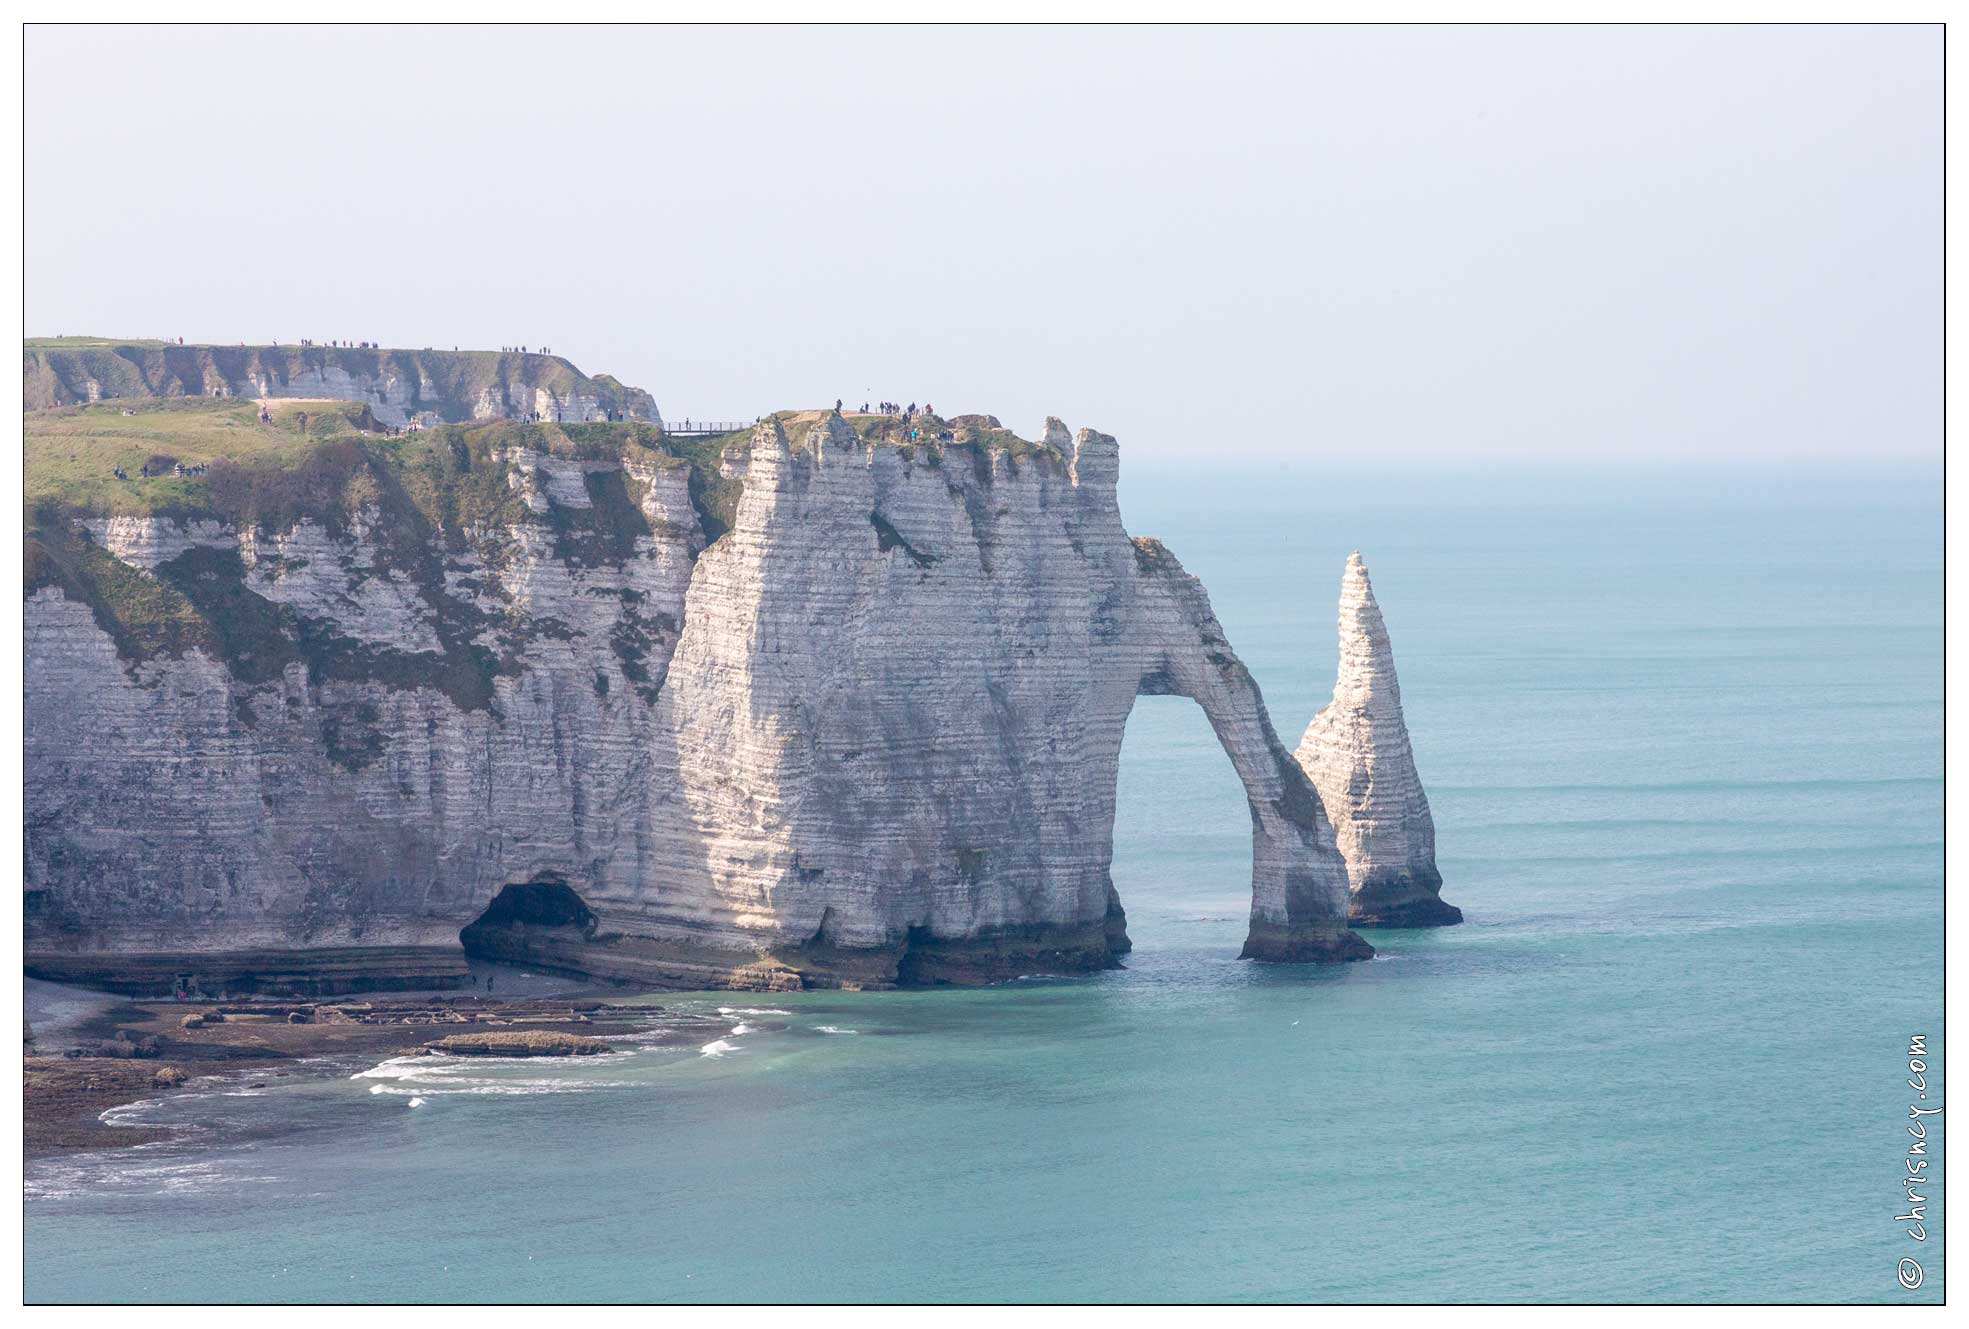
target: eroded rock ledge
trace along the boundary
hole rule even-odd
[[[1109,874],[1121,732],[1137,695],[1186,695],[1202,706],[1248,793],[1253,827],[1253,899],[1246,957],[1283,961],[1350,960],[1373,952],[1349,927],[1350,877],[1311,766],[1285,747],[1196,581],[1160,543],[1127,535],[1116,504],[1117,448],[1111,437],[1050,422],[1037,445],[990,435],[915,447],[870,440],[833,414],[793,432],[768,419],[721,463],[738,501],[708,546],[697,479],[660,457],[460,456],[457,485],[504,485],[526,500],[484,525],[403,529],[374,508],[337,523],[227,529],[151,516],[78,531],[123,573],[182,590],[197,621],[145,649],[69,576],[43,576],[26,598],[27,944],[30,972],[154,991],[196,974],[207,988],[338,991],[462,972],[461,932],[479,953],[655,986],[773,988],[959,983],[1110,967],[1127,948],[1126,919]],[[566,892],[559,905],[487,910],[508,886]]]

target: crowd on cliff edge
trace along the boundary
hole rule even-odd
[[[940,427],[944,423],[936,415],[933,406],[926,401],[920,408],[913,402],[906,405],[886,400],[873,403],[863,402],[858,413],[866,416],[876,414],[892,417],[899,422],[903,440],[913,442],[932,438],[939,441],[953,441],[955,437],[953,429],[938,427],[933,432],[917,422],[934,422]],[[837,397],[834,407],[835,414],[840,414],[844,408],[843,400]]]

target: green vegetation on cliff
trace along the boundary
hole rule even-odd
[[[557,424],[496,420],[447,424],[404,432],[383,427],[366,404],[335,400],[273,400],[262,420],[260,402],[235,396],[139,399],[32,411],[25,416],[26,590],[53,585],[90,610],[125,658],[140,661],[200,649],[250,685],[274,682],[294,663],[305,663],[311,680],[377,680],[396,687],[438,687],[464,708],[490,706],[495,678],[514,671],[528,641],[569,630],[553,619],[506,618],[446,578],[473,554],[477,536],[538,521],[551,529],[556,557],[574,566],[621,566],[652,533],[641,487],[653,468],[688,468],[688,491],[704,544],[720,538],[733,523],[744,482],[721,473],[724,452],[749,441],[749,430],[714,437],[676,438],[640,422]],[[237,547],[194,547],[148,573],[121,562],[81,528],[89,520],[144,516],[280,535],[307,521],[344,535],[361,514],[377,565],[416,587],[440,644],[439,652],[408,653],[333,635],[322,624],[255,592]],[[935,467],[953,442],[1004,448],[1014,461],[1045,450],[980,416],[922,423],[929,436],[911,442],[893,417],[849,415],[860,437],[893,442]],[[680,625],[629,600],[610,641],[630,686],[652,701],[661,682],[643,663],[655,640],[674,636]],[[551,504],[539,515],[528,509],[512,458],[520,451],[595,465],[582,471],[588,505]],[[365,734],[373,719],[357,714],[328,737],[339,759],[358,765],[374,756]],[[822,412],[777,415],[796,450]],[[982,450],[964,464],[989,474]]]
[[[394,434],[379,427],[365,406],[342,402],[278,402],[262,422],[256,401],[189,399],[31,411],[25,418],[26,590],[52,585],[89,608],[126,658],[139,661],[196,648],[224,661],[243,683],[273,682],[289,664],[304,662],[312,679],[374,680],[405,687],[436,686],[465,708],[488,706],[494,678],[513,669],[529,638],[557,631],[553,622],[505,622],[449,592],[446,564],[467,551],[475,534],[535,520],[512,481],[511,453],[522,449],[570,460],[692,468],[692,491],[736,496],[736,485],[717,475],[718,453],[693,439],[673,449],[655,427],[638,423],[558,425],[493,421]],[[91,518],[154,517],[281,533],[309,520],[339,534],[363,511],[375,516],[368,534],[380,563],[418,588],[441,644],[439,657],[390,650],[328,634],[321,624],[253,592],[237,548],[194,548],[148,574],[116,559],[77,527]],[[629,470],[601,467],[586,475],[590,508],[552,506],[545,515],[560,557],[577,564],[622,563],[649,532],[639,484]],[[338,747],[357,763],[369,755],[356,722]],[[729,506],[722,520],[707,511],[702,522],[706,539],[729,524]],[[484,644],[490,628],[499,647]]]
[[[28,352],[57,350],[92,349],[107,349],[123,346],[139,348],[159,348],[174,344],[161,339],[122,339],[83,335],[66,335],[53,337],[26,338],[24,344]]]
[[[24,490],[29,507],[52,498],[91,515],[152,515],[194,511],[204,486],[198,481],[169,474],[175,462],[188,466],[217,461],[299,463],[317,443],[342,435],[359,436],[362,407],[346,403],[282,402],[273,409],[273,425],[261,424],[257,403],[239,399],[190,398],[70,407],[26,414]],[[120,466],[135,478],[152,458],[160,459],[165,476],[117,481],[113,471]],[[305,433],[300,417],[308,416]]]
[[[667,441],[656,427],[635,422],[556,425],[496,420],[401,432],[384,429],[362,403],[294,400],[269,402],[271,420],[262,422],[257,401],[190,398],[58,408],[26,414],[24,491],[30,514],[50,503],[76,517],[165,516],[184,521],[206,518],[280,531],[307,517],[339,530],[351,513],[380,497],[379,475],[389,473],[430,523],[452,530],[515,519],[524,508],[508,484],[505,452],[520,447],[563,458],[597,461],[670,457],[717,472],[717,452],[696,440]],[[206,466],[203,473],[177,475],[176,466]],[[143,477],[145,467],[162,473]]]

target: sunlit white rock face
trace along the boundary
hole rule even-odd
[[[1319,791],[1348,869],[1351,895],[1350,918],[1359,925],[1422,926],[1461,922],[1461,911],[1440,900],[1441,878],[1435,864],[1435,830],[1428,802],[1416,770],[1387,631],[1361,556],[1355,551],[1346,562],[1339,603],[1339,665],[1332,701],[1316,714],[1295,755]]]
[[[143,517],[85,518],[82,523],[93,541],[124,562],[148,571],[175,559],[194,547],[225,548],[236,543],[236,536],[217,522],[196,520],[183,524]]]
[[[1119,520],[1115,440],[1049,421],[1039,444],[873,445],[830,415],[790,439],[770,420],[722,468],[745,481],[731,529],[706,548],[682,463],[649,452],[601,462],[516,450],[494,460],[526,509],[513,525],[416,537],[365,511],[337,531],[302,523],[284,532],[118,526],[91,533],[115,557],[192,589],[237,579],[222,612],[292,616],[297,641],[251,638],[230,665],[197,648],[133,661],[89,610],[52,585],[31,592],[27,612],[28,953],[40,972],[141,983],[143,974],[281,972],[338,984],[431,973],[458,959],[458,935],[505,886],[553,882],[578,892],[591,925],[504,938],[505,952],[565,968],[667,985],[778,987],[958,982],[1108,967],[1127,947],[1125,918],[1109,875],[1121,734],[1136,695],[1183,694],[1200,703],[1247,791],[1253,830],[1251,958],[1330,961],[1372,954],[1347,925],[1348,875],[1314,785],[1275,733],[1256,684],[1228,645],[1201,586],[1158,541],[1130,538]]]

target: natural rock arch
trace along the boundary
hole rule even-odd
[[[1123,937],[1110,871],[1114,804],[1122,731],[1137,695],[1181,694],[1199,703],[1245,787],[1253,825],[1253,906],[1246,956],[1270,960],[1341,960],[1373,954],[1347,926],[1347,875],[1316,792],[1273,728],[1256,684],[1229,646],[1201,586],[1158,541],[1128,537],[1115,500],[1119,456],[1112,437],[1049,422],[1036,452],[948,446],[933,465],[861,440],[839,416],[823,417],[797,446],[771,421],[755,434],[735,526],[697,565],[657,727],[674,727],[681,798],[690,807],[707,878],[702,894],[806,982],[948,981],[1111,964]],[[747,683],[736,705],[730,680]]]
[[[1135,696],[1175,695],[1190,698],[1202,711],[1243,786],[1252,824],[1252,906],[1243,958],[1276,961],[1328,961],[1368,958],[1374,949],[1347,927],[1347,875],[1318,793],[1276,733],[1255,680],[1232,651],[1197,579],[1187,574],[1159,542],[1140,538],[1133,541],[1147,581],[1140,607],[1149,657],[1128,703],[1131,711]]]
[[[1130,538],[1119,518],[1115,440],[1050,421],[1037,443],[985,423],[933,444],[862,435],[839,415],[817,414],[792,439],[776,419],[721,455],[733,518],[706,547],[685,462],[626,438],[621,456],[513,447],[472,461],[525,500],[493,527],[461,533],[441,552],[447,578],[405,590],[392,574],[397,543],[438,537],[369,511],[347,528],[194,529],[163,515],[65,534],[67,555],[152,578],[215,544],[230,548],[228,593],[197,613],[284,609],[350,663],[387,658],[389,669],[260,668],[199,646],[137,654],[107,630],[88,581],[55,569],[30,585],[26,607],[27,951],[35,972],[144,986],[191,968],[347,987],[460,977],[459,937],[509,885],[563,884],[588,912],[571,969],[661,986],[770,988],[973,980],[1111,966],[1127,941],[1110,874],[1119,745],[1136,696],[1187,695],[1200,705],[1245,787],[1254,832],[1250,958],[1342,960],[1370,953],[1348,927],[1348,873],[1319,793],[1275,732],[1256,684],[1227,643],[1202,588],[1158,541]],[[504,661],[471,697],[447,688],[441,654],[403,649],[430,618],[476,623]],[[620,540],[580,541],[604,498],[637,507]],[[1400,766],[1377,758],[1372,793]],[[1431,895],[1434,880],[1417,866],[1406,879]]]

